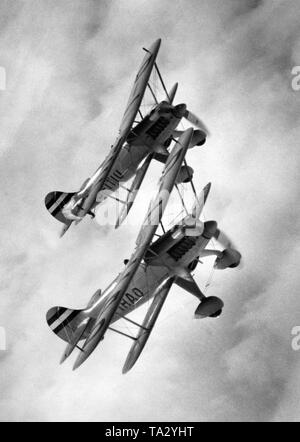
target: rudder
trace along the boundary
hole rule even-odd
[[[45,205],[50,214],[59,221],[67,225],[71,224],[72,220],[68,219],[63,215],[62,210],[67,203],[69,202],[75,193],[73,192],[68,193],[59,191],[53,191],[49,193],[48,193],[45,198]]]
[[[46,319],[49,326],[54,333],[59,337],[66,342],[73,343],[74,335],[80,326],[81,327],[87,323],[89,319],[84,313],[84,309],[80,310],[70,309],[63,307],[53,307],[46,313]],[[80,339],[83,339],[87,336],[83,333]],[[85,327],[82,328],[85,329]]]

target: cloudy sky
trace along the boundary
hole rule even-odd
[[[299,270],[300,253],[299,240],[299,117],[300,93],[292,89],[292,68],[300,64],[299,2],[295,0],[115,0],[65,0],[2,0],[0,4],[0,66],[5,67],[7,78],[6,90],[0,90],[0,180],[3,198],[0,208],[1,242],[0,268],[1,272],[0,325],[6,329],[7,351],[0,351],[0,420],[51,420],[166,420],[180,421],[300,420],[300,353],[291,349],[291,329],[300,324]],[[122,262],[131,252],[137,229],[126,225],[117,231],[86,220],[62,239],[58,239],[59,225],[44,209],[44,196],[51,190],[75,191],[101,162],[115,138],[136,70],[143,55],[141,49],[160,37],[162,41],[158,62],[168,87],[179,81],[177,102],[186,102],[188,107],[204,119],[212,134],[206,145],[188,153],[188,160],[195,170],[195,182],[199,189],[212,180],[213,186],[205,212],[206,218],[215,219],[234,239],[244,257],[244,269],[215,272],[208,294],[220,296],[225,302],[224,314],[217,320],[197,321],[192,318],[198,301],[178,288],[173,289],[144,353],[135,368],[124,377],[120,371],[131,343],[109,333],[101,346],[79,370],[72,372],[73,357],[62,366],[58,363],[65,345],[46,327],[45,312],[54,305],[83,307],[97,288],[104,288],[122,268]],[[154,165],[144,185],[152,192],[161,168]],[[209,266],[199,266],[195,276],[202,288],[209,275]],[[140,200],[132,210],[132,218],[136,216],[143,204]]]

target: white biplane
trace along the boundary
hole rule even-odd
[[[200,302],[195,312],[196,318],[217,317],[222,313],[223,301],[215,296],[206,297],[199,288],[192,275],[200,259],[212,255],[216,256],[214,267],[218,269],[237,267],[241,261],[241,256],[226,235],[219,230],[216,221],[200,222],[200,216],[210,189],[210,183],[205,187],[199,196],[195,195],[195,202],[192,208],[180,222],[154,240],[154,236],[160,223],[171,192],[174,186],[187,150],[193,137],[193,129],[189,128],[179,138],[167,159],[161,179],[158,195],[150,204],[144,223],[137,238],[135,250],[124,269],[105,291],[98,290],[92,297],[85,309],[77,310],[60,307],[53,307],[47,313],[47,323],[55,334],[68,343],[61,361],[62,363],[77,347],[80,351],[74,365],[74,369],[80,366],[93,351],[103,338],[108,329],[133,339],[133,343],[123,368],[123,374],[131,369],[144,348],[171,287],[174,283],[198,298]],[[154,298],[142,323],[138,324],[127,316],[132,311],[146,302]],[[140,329],[136,336],[129,335],[111,326],[122,318]],[[210,249],[206,247],[213,237],[218,241],[224,250]]]
[[[175,140],[184,132],[176,129],[182,118],[186,119],[198,128],[193,134],[189,147],[204,144],[209,131],[197,116],[187,110],[186,104],[172,105],[177,89],[177,83],[168,93],[167,91],[156,62],[161,41],[159,38],[149,49],[145,49],[146,53],[136,77],[121,124],[118,137],[105,160],[92,176],[85,181],[78,192],[71,193],[56,191],[48,193],[45,199],[46,208],[55,218],[64,224],[62,236],[73,222],[78,223],[88,214],[93,217],[95,216],[95,208],[108,197],[113,197],[124,204],[116,223],[116,228],[123,222],[132,206],[152,159],[165,163],[170,155],[168,148],[173,140]],[[150,77],[153,70],[157,74],[162,85],[166,96],[165,100],[158,102],[155,92],[151,86]],[[154,106],[146,116],[142,114],[141,105],[147,86],[154,101]],[[177,183],[187,182],[191,180],[193,175],[193,169],[184,162],[177,177]],[[120,188],[125,188],[127,192],[126,200],[121,201],[111,195]],[[130,189],[123,187],[124,183],[132,179]],[[139,115],[140,121],[135,120]]]

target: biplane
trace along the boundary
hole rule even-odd
[[[198,146],[205,144],[208,131],[203,122],[191,112],[187,108],[186,104],[173,104],[177,88],[176,83],[168,93],[157,65],[156,60],[161,42],[159,39],[153,43],[149,49],[145,49],[146,53],[135,79],[122,120],[117,138],[105,160],[91,177],[85,180],[78,192],[64,192],[56,191],[48,193],[45,199],[45,205],[50,214],[64,224],[61,235],[63,235],[73,222],[78,223],[88,214],[95,218],[95,208],[109,197],[116,199],[124,204],[118,216],[116,223],[116,228],[124,221],[133,204],[152,159],[166,163],[170,153],[168,149],[173,139],[175,141],[184,132],[176,129],[183,117],[198,128],[193,134],[189,147]],[[159,103],[150,81],[150,77],[153,70],[157,74],[165,94],[165,99]],[[177,183],[187,182],[192,179],[193,169],[184,162],[177,177]],[[141,105],[146,89],[150,91],[154,104],[150,111],[144,116],[142,112]],[[121,201],[112,195],[120,188],[126,189],[127,194],[125,200]],[[131,179],[130,189],[123,185]]]
[[[124,269],[105,291],[97,290],[85,309],[77,310],[60,307],[53,307],[47,312],[46,319],[53,332],[68,343],[61,362],[69,356],[76,347],[80,351],[74,365],[74,369],[80,366],[94,350],[103,338],[107,329],[131,338],[133,343],[123,368],[123,374],[132,368],[142,351],[149,337],[173,283],[177,285],[198,298],[200,302],[195,312],[196,318],[217,317],[222,313],[223,302],[220,298],[213,296],[205,297],[191,274],[201,259],[210,256],[216,256],[214,267],[220,269],[237,267],[241,260],[241,256],[227,236],[219,229],[215,221],[200,222],[200,216],[210,190],[210,184],[204,187],[200,195],[195,194],[195,201],[192,207],[181,220],[154,240],[157,229],[160,223],[171,192],[174,186],[187,150],[193,137],[193,129],[190,128],[180,135],[166,162],[160,181],[158,194],[151,202],[145,219],[136,241],[136,248],[130,259],[126,261]],[[151,299],[154,298],[141,325],[128,317],[129,313]],[[136,336],[129,335],[112,326],[121,318],[139,328]],[[209,241],[215,238],[224,249],[207,248]]]

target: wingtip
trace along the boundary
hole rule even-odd
[[[72,222],[68,224],[66,224],[64,225],[60,232],[59,237],[62,238],[70,227],[72,223]]]
[[[60,364],[64,364],[63,363],[71,354],[74,348],[74,346],[72,346],[69,344],[68,344],[60,360]]]
[[[209,184],[208,182],[204,188],[205,191],[208,192],[210,191],[212,183],[210,181]]]
[[[150,46],[149,51],[149,52],[153,53],[157,53],[160,47],[161,43],[161,38],[158,38],[158,39],[154,41],[152,45]]]
[[[205,203],[211,188],[211,182],[210,182],[203,188],[204,196],[204,203]]]
[[[74,371],[78,369],[86,359],[85,355],[81,351],[77,357],[77,358],[74,363],[72,370]]]
[[[82,363],[84,361],[80,361],[76,360],[72,368],[72,371],[74,371],[78,369]]]
[[[61,358],[59,363],[62,364],[63,364],[63,362],[67,359],[68,355],[65,353],[64,353]]]
[[[122,369],[122,374],[124,375],[128,373],[132,367],[133,365],[128,363],[127,361],[126,361]]]

